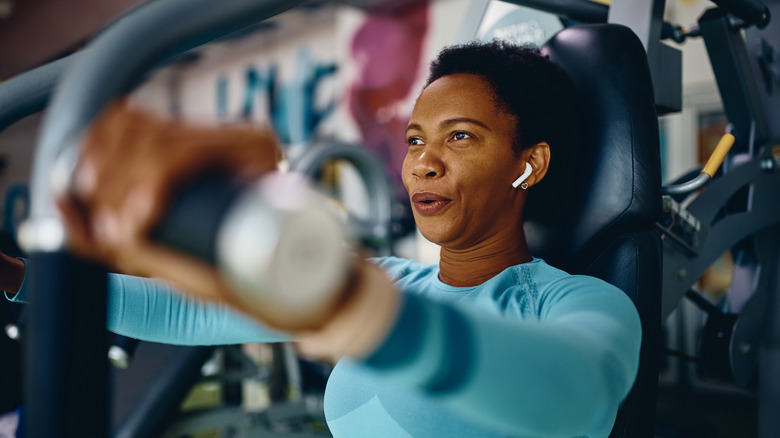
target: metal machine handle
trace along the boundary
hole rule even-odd
[[[263,311],[271,307],[281,315],[304,318],[318,312],[331,301],[348,279],[351,265],[350,246],[346,226],[324,197],[316,192],[301,174],[270,173],[255,183],[240,185],[225,176],[211,175],[188,186],[178,193],[159,227],[152,232],[152,237],[168,246],[196,257],[217,267],[231,289],[247,307]]]
[[[210,0],[159,0],[139,7],[103,31],[79,56],[79,62],[71,64],[58,84],[44,120],[33,165],[31,219],[33,224],[56,217],[50,178],[56,162],[65,150],[77,148],[78,140],[83,130],[98,113],[114,98],[132,89],[146,73],[163,61],[186,51],[297,6],[304,1],[268,0],[223,0],[217,8]],[[51,248],[51,242],[36,242],[37,236],[29,245],[28,251],[33,251],[40,247]]]
[[[360,220],[351,217],[350,229],[356,230],[355,234],[374,250],[380,252],[389,250],[392,231],[394,194],[394,190],[386,174],[383,163],[367,148],[363,146],[331,140],[326,140],[312,145],[299,157],[291,162],[291,171],[310,176],[314,176],[328,160],[335,159],[344,160],[352,164],[360,175],[368,194],[368,220]]]
[[[167,245],[208,263],[212,264],[216,263],[217,255],[217,239],[218,231],[226,214],[238,196],[245,187],[222,175],[212,174],[203,177],[182,188],[171,201],[165,217],[152,232],[152,239]]]
[[[735,142],[735,138],[732,134],[728,133],[722,136],[721,139],[702,170],[695,178],[683,183],[662,187],[663,194],[686,194],[704,186],[708,182],[712,179],[731,149]]]
[[[0,83],[0,132],[24,117],[39,112],[44,109],[48,102],[55,84],[62,74],[79,55],[75,54],[57,60],[13,77],[6,81]]]

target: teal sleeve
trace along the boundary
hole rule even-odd
[[[561,286],[545,295],[544,314],[540,320],[509,319],[477,311],[437,303],[416,295],[407,294],[395,327],[380,346],[365,362],[382,376],[420,391],[465,417],[500,431],[523,436],[568,437],[579,436],[586,430],[589,436],[607,436],[614,422],[618,406],[631,388],[637,371],[641,329],[635,308],[626,295],[614,288],[605,288],[597,281],[579,285],[576,294]]]
[[[108,274],[108,294],[107,327],[112,332],[137,339],[154,342],[182,345],[224,345],[257,342],[281,342],[290,340],[289,336],[267,329],[249,318],[224,305],[203,302],[180,293],[166,283],[152,279],[116,274]],[[5,294],[8,299],[15,302],[27,302],[26,280],[16,295]]]
[[[225,305],[203,302],[178,292],[166,283],[152,279],[109,273],[108,284],[109,298],[107,327],[110,331],[130,337],[155,342],[182,345],[221,345],[257,342],[281,342],[290,340],[288,336],[266,328]]]

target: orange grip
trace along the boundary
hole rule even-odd
[[[735,141],[735,137],[731,134],[724,134],[712,154],[701,172],[707,174],[711,177],[713,177],[733,145]]]

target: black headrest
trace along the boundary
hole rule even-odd
[[[574,84],[581,124],[580,141],[565,148],[551,146],[552,161],[549,177],[530,190],[525,215],[525,229],[532,253],[565,270],[578,272],[588,265],[598,253],[616,237],[627,231],[653,227],[653,223],[660,218],[661,204],[660,158],[657,115],[655,109],[653,89],[645,51],[640,41],[629,28],[613,24],[574,25],[559,32],[543,46],[542,51],[567,72]],[[566,159],[565,172],[554,172],[554,166]]]

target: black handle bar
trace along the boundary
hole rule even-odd
[[[217,262],[217,238],[223,219],[245,187],[224,175],[209,174],[187,185],[177,192],[168,208],[164,219],[152,232],[152,239],[213,265]]]
[[[759,28],[765,27],[769,22],[771,17],[769,8],[760,0],[710,0],[714,3],[728,12],[741,19],[745,22],[745,25],[755,25]]]
[[[602,23],[607,21],[609,12],[609,6],[589,0],[505,0],[511,3],[554,14],[566,18],[586,23]],[[771,19],[770,10],[761,0],[711,0],[720,7],[744,21],[744,26],[755,25],[760,28],[765,27]],[[665,36],[670,37],[673,30],[670,23],[664,23],[667,27]]]

